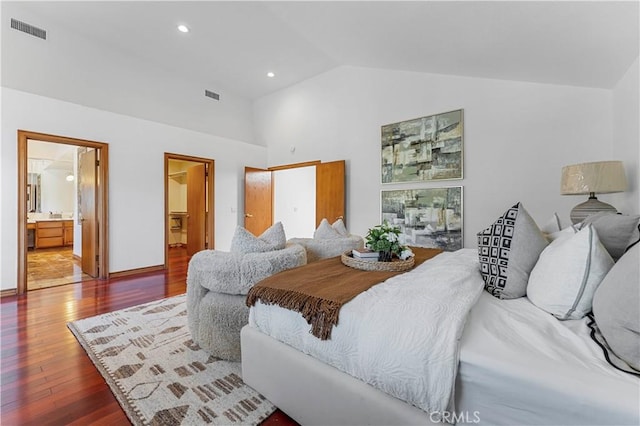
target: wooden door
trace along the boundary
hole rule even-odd
[[[245,167],[245,186],[244,209],[245,214],[244,223],[244,227],[256,236],[261,234],[272,225],[273,215],[273,207],[272,172],[267,170]]]
[[[342,218],[346,226],[345,205],[345,160],[316,164],[316,227],[324,217],[331,223],[338,219]]]
[[[92,277],[97,277],[99,272],[97,254],[98,242],[97,193],[97,173],[98,161],[96,149],[91,149],[79,154],[79,173],[80,211],[79,213],[82,227],[81,262],[82,272]]]
[[[187,233],[187,255],[191,256],[200,251],[205,249],[206,233],[206,171],[205,164],[198,164],[187,168]]]

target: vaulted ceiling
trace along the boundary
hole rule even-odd
[[[639,12],[637,1],[573,1],[509,2],[457,1],[369,2],[365,1],[303,2],[139,1],[101,2],[87,1],[49,2],[21,2],[12,11],[23,9],[40,18],[31,24],[46,26],[52,22],[89,39],[96,40],[128,55],[132,55],[185,78],[212,82],[247,99],[255,99],[342,65],[346,65],[611,89],[638,56]],[[177,24],[187,25],[191,32],[184,34],[176,31]],[[276,74],[272,79],[266,76],[268,70]],[[3,15],[3,26],[11,17]]]

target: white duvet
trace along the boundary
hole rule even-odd
[[[391,395],[408,402],[428,412],[442,412],[450,408],[459,361],[459,342],[469,313],[483,289],[483,281],[479,273],[476,250],[461,250],[453,253],[445,252],[406,273],[393,277],[361,294],[342,307],[338,325],[333,329],[331,340],[322,341],[309,333],[310,327],[299,313],[259,302],[250,310],[249,324],[265,333],[347,373]]]
[[[503,425],[640,425],[640,378],[615,369],[607,362],[600,347],[591,338],[587,319],[560,321],[531,303],[526,297],[510,300],[500,300],[483,291],[478,301],[471,311],[461,340],[456,409],[466,412],[477,412],[481,420],[480,424]]]

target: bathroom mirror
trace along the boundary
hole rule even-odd
[[[41,175],[36,173],[28,173],[27,182],[27,213],[41,213],[41,198],[40,194],[41,182]]]
[[[66,217],[72,215],[75,210],[76,195],[74,165],[77,147],[40,141],[28,140],[27,176],[27,213],[36,214],[62,214]]]

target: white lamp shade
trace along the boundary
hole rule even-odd
[[[596,193],[612,193],[625,191],[627,187],[627,182],[622,161],[602,161],[596,162],[584,163],[566,166],[562,168],[561,191],[561,195],[574,195]]]

